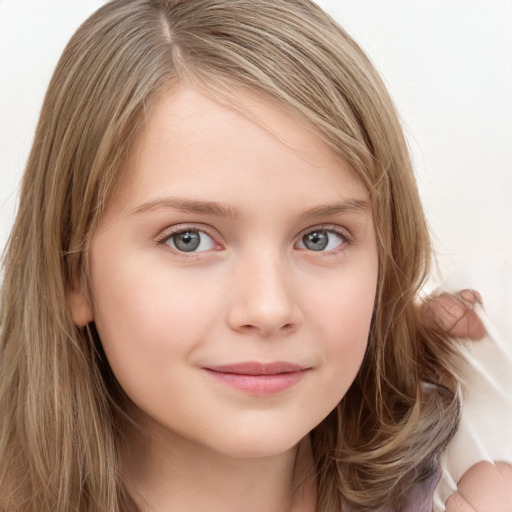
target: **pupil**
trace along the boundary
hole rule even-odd
[[[326,248],[328,244],[328,236],[327,232],[323,231],[318,231],[307,234],[303,238],[303,242],[306,247],[311,250],[316,251],[320,251]]]
[[[200,243],[200,237],[198,232],[188,231],[183,233],[177,234],[174,239],[174,244],[178,250],[185,252],[191,252],[197,249]]]

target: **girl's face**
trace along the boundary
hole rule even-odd
[[[79,325],[94,320],[110,364],[119,383],[136,406],[140,420],[148,431],[237,457],[272,455],[291,448],[334,409],[354,380],[365,354],[377,282],[378,258],[371,204],[366,189],[305,124],[249,93],[238,94],[250,115],[242,115],[184,86],[163,96],[149,117],[145,130],[124,169],[121,181],[92,240],[90,256],[93,298],[90,307],[78,293],[71,300],[75,320]]]

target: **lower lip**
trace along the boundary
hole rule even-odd
[[[284,391],[292,387],[300,381],[304,376],[307,370],[267,375],[256,375],[240,374],[224,372],[219,372],[206,369],[207,373],[219,381],[232,387],[246,392],[252,394],[262,396],[276,394]]]

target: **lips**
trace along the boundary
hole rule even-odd
[[[227,365],[214,366],[210,366],[206,369],[213,371],[225,373],[229,373],[247,375],[274,375],[284,373],[290,373],[304,370],[308,368],[292,363],[279,361],[270,363],[247,362]]]
[[[282,392],[290,388],[299,382],[311,368],[288,362],[279,361],[270,363],[246,362],[234,364],[210,366],[203,368],[211,377],[224,384],[253,395],[268,395]]]

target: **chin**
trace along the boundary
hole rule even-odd
[[[226,456],[233,458],[244,459],[251,459],[273,457],[283,454],[295,448],[300,441],[309,434],[303,432],[299,433],[289,432],[277,432],[268,430],[260,433],[254,432],[244,436],[239,434],[227,436],[221,446],[220,443],[215,446],[211,446],[214,450],[222,453]]]

